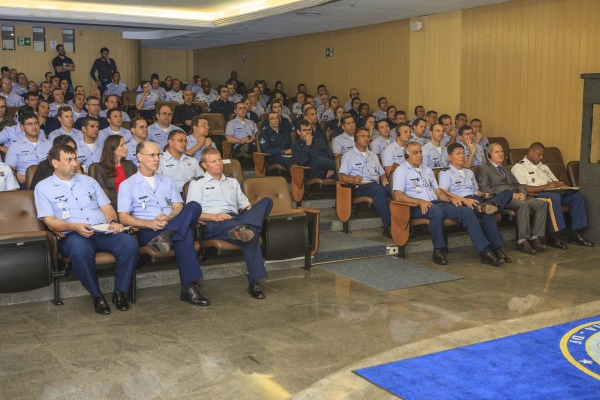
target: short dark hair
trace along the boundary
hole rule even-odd
[[[131,124],[130,127],[133,128],[137,128],[137,122],[140,121],[146,121],[146,119],[142,117],[136,117],[131,120]]]
[[[459,136],[462,136],[464,132],[464,131],[468,130],[472,130],[472,127],[469,125],[465,124],[461,128],[460,127],[458,132]]]
[[[120,115],[121,111],[121,110],[117,108],[113,108],[108,110],[106,116],[107,114],[107,118],[110,118],[113,113],[118,112]]]
[[[459,117],[463,117],[467,118],[467,115],[464,113],[458,113],[457,115],[456,113],[455,120],[459,118]]]
[[[300,131],[302,126],[306,126],[311,127],[312,130],[311,124],[309,121],[303,118],[297,121],[296,122],[296,128],[299,132]]]
[[[413,120],[413,124],[411,125],[415,126],[417,125],[422,121],[426,123],[426,121],[422,118],[417,118]]]
[[[81,127],[83,127],[87,128],[89,124],[90,123],[94,121],[97,122],[99,122],[100,121],[96,118],[89,115],[82,118],[80,118],[81,122]]]
[[[109,52],[109,49],[107,47],[103,47],[100,49],[100,53],[102,53],[106,51],[107,52]]]
[[[56,116],[59,117],[60,117],[65,113],[71,111],[72,113],[72,111],[71,107],[67,106],[62,106],[58,108]]]
[[[74,138],[72,136],[63,134],[62,135],[56,136],[53,140],[53,146],[60,145],[66,145],[69,143],[73,143],[76,150],[77,146],[77,145]]]
[[[50,164],[52,167],[52,161],[55,160],[60,161],[60,153],[62,152],[66,154],[76,154],[76,153],[75,149],[65,144],[58,144],[60,145],[55,145],[50,149],[47,157]]]
[[[450,115],[446,114],[443,114],[438,117],[438,123],[442,124],[443,126],[443,121],[444,119],[448,119],[448,118],[452,119]]]
[[[170,131],[168,135],[168,140],[171,140],[175,135],[180,134],[184,134],[182,135],[186,136],[186,134],[183,130],[177,129]]]
[[[464,151],[464,147],[459,143],[451,143],[447,148],[447,152],[449,155],[453,154],[454,150],[458,148],[459,149],[463,149]]]
[[[32,118],[37,120],[37,118],[36,114],[32,111],[26,111],[28,112],[19,113],[19,123],[23,125],[25,121]],[[31,108],[32,107],[26,106],[23,107],[27,107]]]

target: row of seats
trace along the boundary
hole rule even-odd
[[[37,218],[33,192],[29,190],[17,191],[0,193],[0,200],[4,206],[0,208],[0,221],[4,222],[0,228],[0,292],[12,292],[30,290],[47,286],[54,282],[54,304],[61,304],[60,295],[60,279],[69,273],[71,260],[60,256],[57,243],[63,235],[59,232],[49,232],[42,222]],[[244,180],[240,164],[234,159],[224,165],[224,174],[238,180],[250,202],[254,204],[264,197],[273,199],[273,208],[264,225],[261,241],[265,258],[271,260],[286,259],[304,256],[306,268],[310,268],[311,258],[318,250],[319,237],[318,233],[320,210],[303,208],[293,209],[287,182],[282,177],[252,178]],[[225,251],[240,250],[238,246],[224,241],[214,240],[203,241],[199,230],[195,247],[196,253],[203,249],[203,261],[211,254],[220,254]],[[174,256],[172,252],[165,255],[157,253],[146,247],[141,247],[138,269],[146,264],[161,261],[172,261]],[[112,269],[115,261],[114,257],[108,253],[97,253],[96,260],[99,270]],[[129,294],[133,303],[136,299],[136,278],[134,273]],[[187,193],[187,184],[184,190],[184,198]]]

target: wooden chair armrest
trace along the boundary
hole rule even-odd
[[[311,169],[308,167],[297,165],[293,165],[290,167],[291,185],[291,192],[293,200],[298,203],[302,201],[304,195],[305,185],[305,171]]]
[[[230,159],[232,156],[232,149],[233,145],[226,140],[225,139],[222,143],[223,159]]]
[[[265,158],[270,155],[267,153],[255,152],[253,153],[252,153],[254,164],[254,169],[256,178],[257,177],[264,177],[265,175]]]
[[[336,184],[336,214],[339,220],[343,222],[347,222],[350,219],[352,210],[352,185],[351,185],[338,181]]]
[[[411,205],[407,203],[396,201],[390,201],[391,223],[391,231],[393,242],[400,246],[404,246],[408,242],[410,231],[410,209]]]

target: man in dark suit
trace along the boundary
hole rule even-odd
[[[476,175],[477,182],[481,191],[487,193],[498,193],[509,188],[513,193],[513,199],[507,204],[506,209],[517,211],[517,250],[529,254],[534,254],[538,251],[546,248],[539,239],[544,237],[547,217],[547,204],[543,201],[527,196],[527,192],[519,183],[508,168],[503,167],[505,156],[502,146],[493,142],[488,148],[488,161],[477,168]],[[532,225],[530,221],[530,213],[534,212]]]

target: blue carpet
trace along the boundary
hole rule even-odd
[[[387,246],[382,243],[356,237],[340,232],[320,232],[319,237],[319,250],[312,260],[316,263],[365,257],[371,257],[385,255]]]
[[[378,257],[340,262],[336,262],[318,265],[318,268],[324,269],[347,277],[351,279],[378,289],[384,291],[394,290],[399,289],[462,279],[456,276],[418,265],[397,257],[388,256],[386,257]]]
[[[432,354],[355,371],[359,375],[386,390],[406,400],[431,399],[470,399],[558,399],[562,400],[579,399],[600,400],[600,315],[547,328]]]

